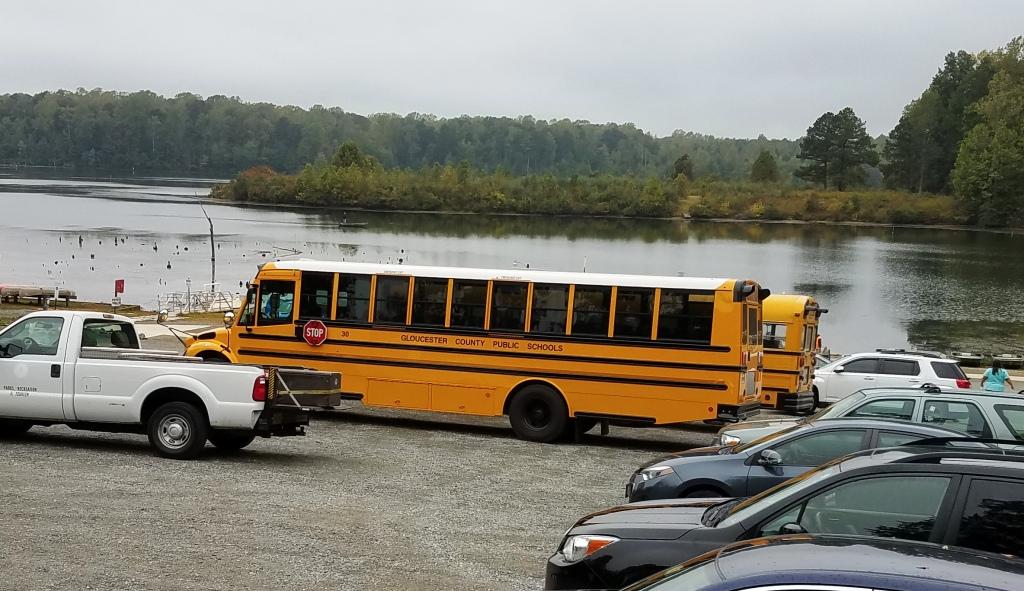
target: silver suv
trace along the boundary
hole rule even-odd
[[[878,388],[862,390],[804,420],[814,420],[850,418],[886,418],[935,425],[976,437],[1024,441],[1024,395],[965,390],[947,391],[934,388]],[[714,440],[715,445],[738,445],[787,428],[801,421],[772,419],[760,421],[749,421],[729,425],[720,429]]]

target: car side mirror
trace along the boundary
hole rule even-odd
[[[19,345],[14,343],[10,343],[2,348],[4,358],[9,358],[18,356],[24,353],[24,349]]]
[[[230,328],[234,323],[235,315],[233,311],[228,311],[224,314],[223,321],[226,328]]]
[[[779,532],[781,535],[798,534],[803,534],[807,533],[805,529],[799,524],[794,522],[790,522],[785,524],[780,527]]]
[[[783,461],[781,456],[776,450],[767,449],[762,451],[758,460],[758,463],[763,466],[775,466],[782,465]]]
[[[846,370],[845,369],[843,365],[839,365],[832,369],[833,373],[842,373]]]

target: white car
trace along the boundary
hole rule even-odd
[[[969,389],[972,385],[957,361],[926,353],[881,350],[874,352],[849,355],[815,370],[813,385],[815,404],[830,404],[843,399],[853,393],[866,388],[915,387],[930,384],[944,390]]]

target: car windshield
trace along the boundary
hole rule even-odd
[[[803,474],[788,480],[757,495],[731,505],[728,510],[719,512],[706,521],[705,525],[712,527],[727,527],[737,523],[756,513],[763,508],[780,502],[780,501],[839,473],[840,469],[835,460]],[[708,511],[715,509],[717,505],[712,507]],[[707,510],[704,516],[709,516]]]
[[[868,396],[862,391],[858,391],[828,407],[824,408],[806,419],[808,421],[820,419],[834,418],[843,416],[851,409],[864,400]]]
[[[733,453],[742,452],[752,449],[764,443],[774,440],[804,427],[803,420],[793,425],[782,430],[767,434],[746,443],[742,443],[734,447],[730,448]]]

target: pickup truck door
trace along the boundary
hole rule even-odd
[[[0,334],[0,345],[6,353],[0,360],[0,416],[64,421],[63,402],[63,372],[69,329],[64,319],[56,316],[35,316],[17,322]]]

